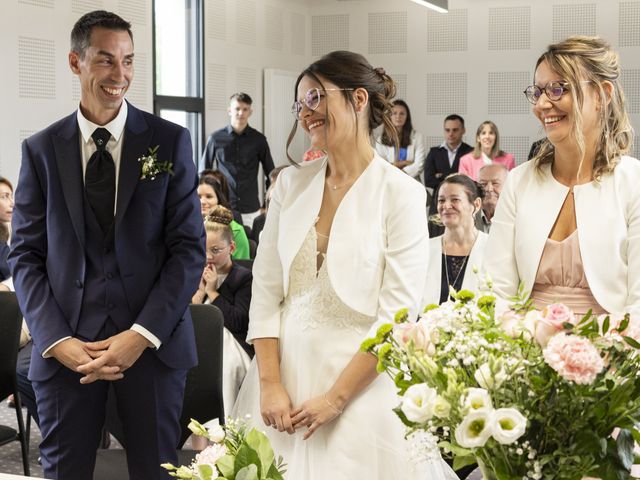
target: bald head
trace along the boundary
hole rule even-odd
[[[482,208],[486,216],[490,221],[493,216],[500,194],[508,173],[507,168],[501,164],[493,164],[483,166],[478,173],[478,182],[482,187],[485,193],[482,203]]]

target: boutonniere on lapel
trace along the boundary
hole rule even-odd
[[[174,173],[172,169],[173,163],[166,161],[159,161],[157,157],[157,152],[159,148],[159,145],[148,149],[149,153],[138,158],[138,162],[142,163],[140,180],[148,179],[155,180],[156,176],[165,172],[172,176]]]

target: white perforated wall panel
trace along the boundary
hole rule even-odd
[[[407,95],[407,74],[403,73],[388,73],[389,75],[394,81],[396,85],[396,98],[401,99],[406,101]]]
[[[206,34],[209,38],[219,40],[226,40],[226,15],[227,11],[226,4],[226,0],[208,0],[205,4],[207,22],[206,23]]]
[[[291,15],[291,52],[298,55],[306,55],[306,16],[300,13],[292,12]]]
[[[134,77],[126,96],[131,102],[131,103],[140,108],[144,108],[148,104],[148,100],[152,94],[150,90],[151,86],[151,74],[150,76],[149,58],[146,53],[138,53],[135,55],[134,66]]]
[[[236,42],[240,44],[252,46],[256,46],[256,2],[252,0],[235,0],[236,10]]]
[[[18,59],[19,65],[18,76],[19,93],[20,97],[26,98],[53,99],[56,95],[56,74],[55,70],[56,60],[56,53],[54,41],[46,39],[27,37],[18,37]]]
[[[620,79],[626,99],[629,113],[636,114],[640,114],[640,69],[623,69]]]
[[[383,13],[369,13],[368,18],[368,53],[373,54],[382,54],[407,53],[407,12],[385,12]]]
[[[501,134],[500,141],[500,148],[504,151],[514,155],[518,165],[527,160],[528,152],[529,152],[532,141],[528,136],[505,136]],[[498,127],[500,129],[499,124]]]
[[[489,72],[488,77],[488,101],[487,110],[490,115],[497,114],[527,114],[530,110],[530,105],[526,100],[523,91],[530,81],[532,75],[528,72]]]
[[[467,114],[467,72],[452,72],[450,73],[430,73],[426,75],[425,90],[426,88],[426,110],[428,115],[447,115],[451,113]]]
[[[279,51],[283,50],[284,23],[283,16],[283,10],[280,8],[267,5],[265,8],[265,26],[266,30],[265,35],[265,44],[268,48]]]
[[[619,26],[618,24],[619,40],[620,46],[627,47],[640,46],[640,2],[636,1],[632,2],[621,2],[619,6]]]
[[[553,41],[558,42],[571,35],[596,35],[596,3],[590,3],[588,4],[562,4],[553,6],[552,15]]]
[[[226,79],[226,66],[218,64],[207,64],[207,96],[208,100],[207,104],[207,108],[213,110],[226,110],[228,106],[228,101]]]
[[[54,0],[18,0],[18,4],[26,5],[31,6],[38,7],[54,9]]]
[[[529,49],[531,44],[531,6],[518,7],[489,8],[489,24],[488,28],[489,38],[488,46],[489,50],[510,50]]]
[[[104,9],[103,0],[71,0],[71,4],[72,12],[82,15],[83,14],[95,10]]]
[[[248,67],[236,67],[236,91],[248,93],[252,98],[252,99],[256,100],[259,92],[257,86],[257,74],[256,69]]]
[[[312,54],[314,57],[323,55],[334,50],[344,50],[349,49],[349,15],[320,15],[312,17]]]
[[[427,52],[443,52],[466,51],[468,40],[468,9],[451,9],[448,14],[444,15],[431,11],[427,11]]]
[[[119,0],[117,13],[125,19],[136,25],[147,25],[151,12],[151,4],[146,0]]]

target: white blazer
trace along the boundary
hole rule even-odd
[[[417,314],[426,276],[428,256],[428,231],[424,188],[373,152],[373,160],[345,195],[335,214],[325,260],[331,284],[340,299],[351,308],[363,314],[377,317],[377,323],[391,322],[398,309],[408,308],[412,315]],[[292,262],[319,213],[324,189],[327,161],[327,157],[285,169],[278,177],[254,264],[250,319],[247,341],[257,338],[280,337],[281,305],[289,289],[289,274]]]
[[[423,307],[432,304],[439,304],[441,291],[442,275],[442,236],[438,236],[430,239],[429,244],[429,264],[426,284],[422,302]],[[478,236],[468,258],[461,288],[475,292],[477,289],[478,279],[483,269],[483,265],[484,253],[488,237],[486,233],[482,232],[478,232]],[[474,267],[478,269],[478,274],[473,273]]]
[[[586,277],[593,295],[599,304],[609,313],[618,314],[637,309],[640,305],[640,161],[626,156],[621,158],[613,173],[605,176],[599,181],[573,187],[580,252]],[[515,295],[520,281],[524,282],[525,292],[531,292],[545,244],[569,190],[552,176],[550,166],[546,165],[539,175],[532,162],[527,162],[510,172],[500,196],[490,232],[484,261],[485,271],[491,275],[495,293],[506,298]]]
[[[413,129],[410,138],[410,143],[407,149],[407,160],[414,162],[406,166],[403,170],[403,172],[418,180],[423,170],[427,152],[426,151],[422,134]],[[385,145],[381,143],[381,137],[376,139],[375,148],[379,155],[392,164],[395,160],[395,147]]]

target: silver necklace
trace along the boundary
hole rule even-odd
[[[448,257],[446,251],[446,245],[443,234],[442,239],[442,250],[445,257],[445,271],[447,283],[448,287],[453,287],[457,282],[459,278],[461,273],[465,270],[465,266],[467,262],[476,240],[478,236],[478,232],[476,229],[475,232],[474,239],[468,254],[464,256],[463,262],[453,282],[451,283],[448,268]]]
[[[354,181],[356,179],[351,179],[349,180],[345,183],[337,185],[333,184],[335,185],[330,184],[328,180],[326,179],[325,181],[327,185],[330,189],[335,191],[348,185]]]

